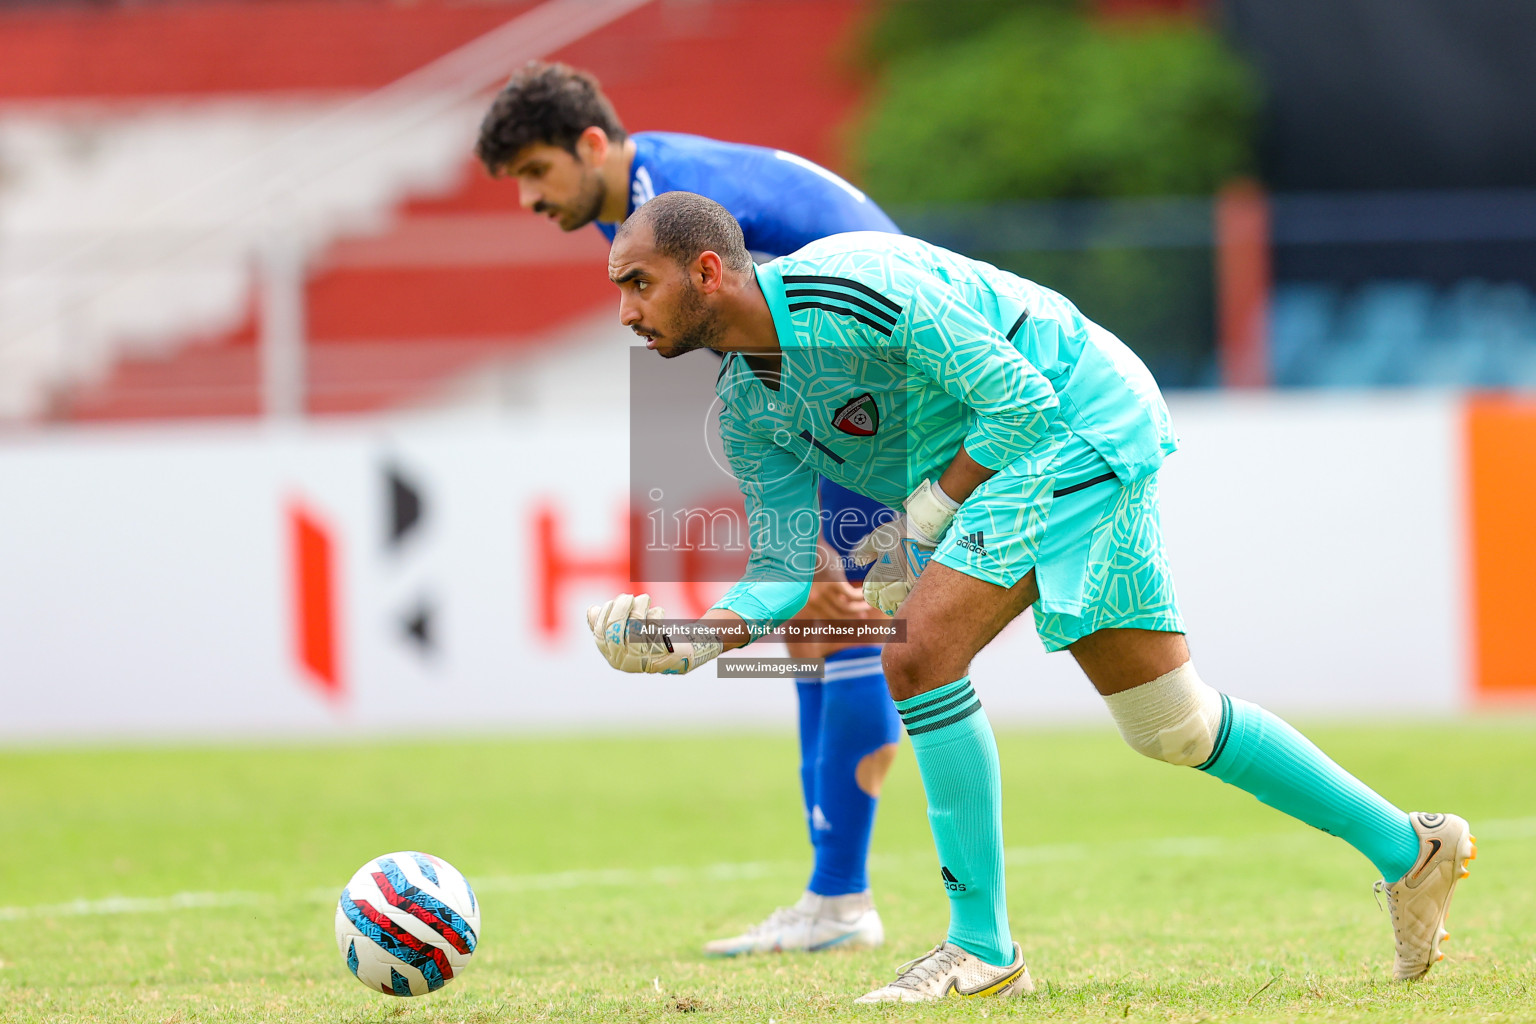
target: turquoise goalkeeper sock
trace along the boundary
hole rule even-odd
[[[911,739],[927,799],[928,815],[951,908],[948,940],[993,966],[1005,966],[1013,962],[1013,948],[1007,917],[1003,857],[1000,768],[996,744],[986,715],[967,678],[895,704]]]
[[[1412,867],[1419,856],[1419,839],[1407,815],[1343,769],[1291,726],[1261,707],[1223,694],[1221,723],[1212,756],[1198,768],[1253,795],[1263,803],[1348,842],[1368,858],[1389,882],[1397,881]]]

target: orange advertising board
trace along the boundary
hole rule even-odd
[[[1472,399],[1467,406],[1466,436],[1469,507],[1472,677],[1476,695],[1485,700],[1536,699],[1536,401],[1489,397]]]

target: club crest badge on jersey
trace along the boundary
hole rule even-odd
[[[838,430],[851,435],[861,437],[873,436],[879,430],[879,415],[877,403],[868,392],[851,400],[838,409],[833,416],[832,425]]]

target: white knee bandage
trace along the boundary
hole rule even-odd
[[[1221,694],[1200,680],[1191,661],[1147,683],[1104,698],[1123,737],[1132,748],[1149,757],[1182,766],[1199,766],[1209,759],[1220,726],[1221,712]]]

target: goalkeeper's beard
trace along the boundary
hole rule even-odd
[[[688,289],[684,292],[674,323],[673,340],[669,340],[665,347],[658,343],[655,350],[664,358],[669,359],[700,348],[713,347],[724,336],[725,328],[717,311],[711,309],[690,279]]]

